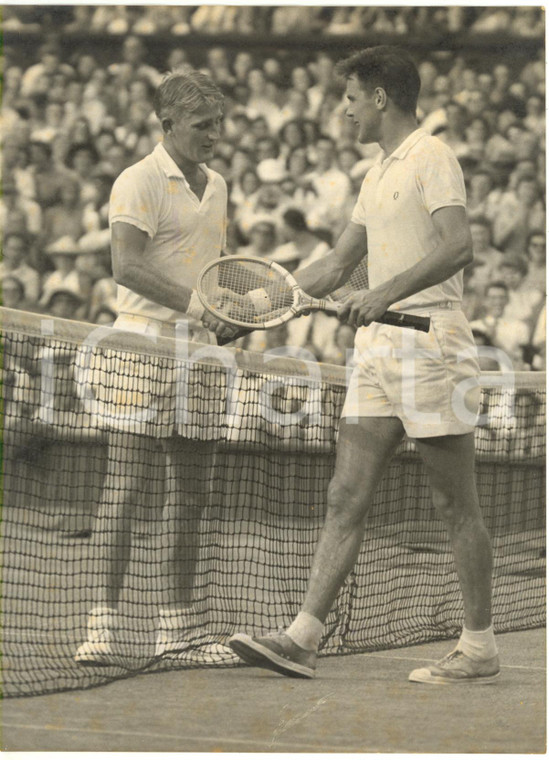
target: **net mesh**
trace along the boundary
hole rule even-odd
[[[222,644],[233,631],[264,632],[288,625],[298,611],[325,511],[327,486],[333,471],[337,423],[345,393],[345,369],[165,339],[152,341],[113,330],[3,310],[4,386],[3,507],[2,538],[4,551],[2,617],[4,695],[14,696],[93,686],[137,672],[201,666],[199,643]],[[458,582],[445,532],[432,507],[426,477],[412,442],[405,439],[378,490],[359,558],[328,616],[321,654],[340,654],[404,646],[458,635],[463,621]],[[545,381],[541,373],[515,376],[513,385],[497,382],[483,388],[482,401],[486,424],[477,428],[477,475],[481,506],[494,546],[494,622],[497,633],[545,624]],[[121,570],[122,555],[127,558],[115,627],[119,660],[92,669],[74,661],[76,651],[87,638],[88,614],[96,605],[109,550]],[[167,625],[161,613],[184,593],[193,613],[180,623],[190,647],[184,657],[155,659],[158,631]],[[113,551],[113,524],[127,540]]]

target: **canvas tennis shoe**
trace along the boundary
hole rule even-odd
[[[277,632],[254,638],[242,633],[235,634],[229,641],[230,647],[249,665],[265,668],[289,677],[313,678],[315,674],[316,661],[317,655],[316,651],[305,650],[298,645],[286,634],[282,632]]]
[[[77,663],[88,666],[115,665],[131,668],[131,659],[120,654],[116,650],[117,614],[113,611],[98,608],[91,611],[88,617],[87,628],[87,639],[78,649],[74,658]]]
[[[494,682],[498,677],[500,673],[499,659],[497,655],[489,659],[483,660],[474,660],[458,650],[454,650],[435,664],[414,670],[409,674],[409,680],[413,682],[435,684],[454,684],[458,683],[475,684],[488,684]]]
[[[229,647],[212,640],[212,635],[202,630],[193,630],[191,640],[189,640],[189,630],[172,629],[161,627],[156,640],[155,657],[199,666],[218,665],[238,665],[239,659]]]
[[[169,610],[160,610],[158,634],[156,639],[155,658],[174,661],[184,664],[199,666],[234,665],[238,664],[238,658],[229,647],[215,641],[215,635],[210,633],[199,625],[194,610],[186,608]]]
[[[185,664],[205,667],[209,665],[235,665],[239,663],[239,659],[230,648],[212,640],[212,635],[199,629],[192,629],[192,639],[188,630],[172,625],[161,616],[154,657],[177,661]],[[115,610],[96,608],[89,613],[87,627],[87,639],[78,649],[74,658],[77,663],[87,666],[116,665],[131,669],[141,667],[146,664],[141,657],[131,657],[119,651],[119,642],[117,641],[118,617]]]

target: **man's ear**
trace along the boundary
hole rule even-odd
[[[377,107],[381,108],[385,106],[387,102],[387,96],[385,90],[378,86],[375,90],[375,100]]]
[[[172,130],[172,121],[169,119],[163,119],[161,123],[164,133],[167,134],[171,132]]]

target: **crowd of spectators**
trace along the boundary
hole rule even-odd
[[[164,72],[180,66],[203,67],[218,83],[226,97],[224,133],[210,166],[224,175],[229,187],[228,251],[272,258],[293,271],[326,254],[349,219],[363,177],[377,157],[379,146],[359,146],[352,123],[345,118],[344,85],[335,74],[336,55],[303,51],[298,55],[213,46],[202,49],[200,60],[176,38],[190,30],[256,32],[261,14],[267,32],[285,34],[288,28],[341,34],[365,28],[404,35],[428,23],[451,31],[508,32],[520,36],[539,36],[540,8],[338,8],[303,7],[185,6],[70,6],[62,29],[97,31],[123,35],[107,61],[94,50],[93,41],[75,47],[52,37],[35,50],[13,44],[6,46],[2,111],[3,162],[0,218],[5,235],[2,268],[3,305],[108,325],[115,317],[115,286],[111,271],[108,222],[109,191],[117,174],[150,152],[162,135],[152,108],[152,96]],[[466,179],[475,261],[465,272],[465,309],[479,345],[492,345],[508,353],[516,369],[545,369],[545,64],[541,53],[522,62],[494,61],[440,53],[416,56],[422,82],[418,113],[419,124],[449,144],[458,156]],[[318,314],[295,321],[280,330],[252,334],[241,343],[256,351],[286,343],[307,348],[318,360],[343,363],[354,336],[333,319]],[[151,63],[145,35],[166,32],[175,38],[161,65]],[[33,6],[18,6],[17,13],[6,6],[5,29],[33,28]]]
[[[216,34],[223,33],[288,35],[299,30],[299,34],[344,35],[361,35],[365,33],[424,36],[427,29],[430,34],[466,32],[470,35],[503,34],[508,33],[525,38],[542,38],[544,33],[543,9],[534,6],[512,7],[425,6],[421,7],[321,6],[191,6],[152,6],[80,5],[67,8],[62,15],[56,5],[55,23],[61,22],[64,32],[104,33],[111,34],[156,34],[185,35],[191,33]],[[35,6],[7,6],[4,11],[3,26],[8,31],[24,29],[41,32],[45,16],[48,21],[48,10]]]

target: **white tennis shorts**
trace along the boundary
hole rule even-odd
[[[162,438],[169,437],[176,431],[176,373],[174,360],[163,357],[129,352],[122,352],[105,349],[96,351],[91,358],[88,374],[94,397],[93,414],[96,424],[105,429]],[[173,325],[167,325],[156,320],[135,315],[123,314],[118,317],[113,326],[118,329],[140,334],[153,340],[159,336],[171,337],[175,334]],[[203,330],[204,335],[191,335],[192,339],[198,340],[209,335]]]
[[[354,365],[342,413],[348,423],[357,422],[362,417],[396,417],[401,420],[408,437],[417,438],[464,434],[474,430],[480,401],[479,368],[475,343],[467,320],[462,311],[450,308],[413,311],[418,314],[431,316],[431,327],[429,333],[375,323],[358,330],[355,344]]]

